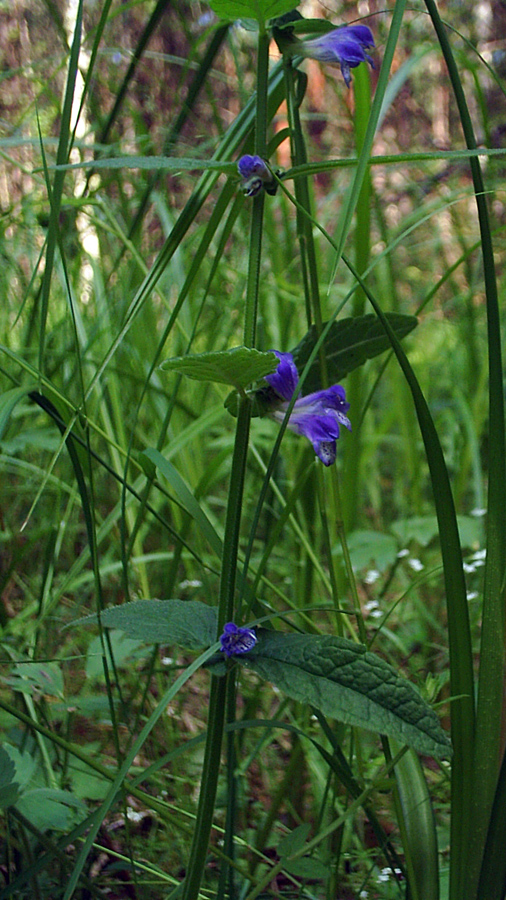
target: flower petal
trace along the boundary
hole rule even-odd
[[[313,445],[317,456],[325,466],[330,466],[335,462],[336,456],[336,441],[327,442],[322,440],[317,446]]]
[[[371,57],[365,52],[365,48],[374,47],[374,40],[371,30],[366,25],[352,25],[335,29],[319,37],[300,42],[300,51],[304,56],[316,59],[322,62],[340,66],[347,86],[351,83],[350,69],[358,66],[361,62],[366,61],[374,68],[374,63]]]
[[[237,166],[240,176],[244,179],[248,179],[254,176],[260,177],[262,179],[270,180],[271,176],[270,172],[264,160],[259,155],[244,155],[238,161]]]
[[[291,353],[284,353],[274,350],[273,351],[279,360],[279,363],[276,372],[266,376],[265,379],[278,395],[288,402],[291,398],[296,388],[299,380],[298,372]]]
[[[336,460],[336,441],[339,436],[341,424],[351,430],[351,424],[346,414],[349,408],[344,388],[340,385],[334,385],[328,388],[297,398],[293,406],[288,423],[288,428],[305,437],[311,442],[315,452],[324,465],[329,466]],[[289,402],[298,384],[298,374],[292,354],[273,351],[279,359],[277,370],[271,375],[266,376],[266,381],[283,400],[268,413],[277,421],[283,422],[288,408]]]
[[[227,657],[248,652],[256,645],[257,638],[254,630],[238,626],[232,622],[225,624],[223,634],[220,636],[221,650]]]

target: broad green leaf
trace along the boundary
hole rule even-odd
[[[28,786],[34,777],[37,769],[37,761],[26,749],[23,753],[15,746],[6,742],[3,747],[4,751],[12,761],[15,767],[15,779],[19,786],[20,793]]]
[[[258,642],[253,651],[236,658],[238,662],[277,686],[292,698],[320,709],[324,714],[348,724],[387,735],[411,746],[421,753],[438,757],[448,757],[451,753],[450,742],[441,727],[436,714],[425,702],[411,683],[399,675],[394,668],[379,657],[352,641],[334,636],[284,634],[259,629]]]
[[[106,609],[100,617],[103,626],[122,630],[128,637],[153,644],[179,644],[187,648],[198,650],[211,645],[216,641],[217,625],[217,608],[198,601],[183,601],[176,599],[168,600],[139,600]],[[78,624],[91,624],[97,622],[97,614],[78,620]]]
[[[106,778],[90,768],[84,761],[70,756],[68,766],[68,775],[70,779],[71,787],[73,794],[79,798],[85,800],[103,800],[110,786],[110,780]],[[96,756],[101,750],[99,742],[92,742],[86,746],[86,753],[92,757]]]
[[[254,19],[262,24],[272,18],[278,17],[295,8],[298,4],[293,0],[210,0],[210,6],[218,16],[227,20],[234,21],[238,19]]]
[[[196,380],[215,382],[230,385],[240,391],[253,382],[275,371],[278,364],[277,358],[273,352],[261,352],[254,349],[243,347],[237,347],[227,351],[206,353],[175,358],[167,360],[161,364],[160,368],[166,371],[178,372]]]
[[[16,807],[38,830],[43,832],[49,830],[66,831],[86,813],[86,807],[83,802],[68,791],[46,788],[36,788],[25,793],[16,803]]]
[[[3,747],[0,747],[0,807],[6,808],[14,804],[18,796],[19,789],[19,785],[15,780],[16,768],[14,763]]]
[[[391,345],[380,321],[375,315],[370,314],[362,316],[344,318],[333,322],[325,339],[324,346],[329,382],[336,383],[368,360],[390,349]],[[313,325],[297,346],[291,351],[300,374],[304,368],[314,348],[318,338],[316,329]],[[387,312],[386,316],[397,337],[401,339],[417,326],[417,318],[413,316]],[[319,360],[315,359],[304,382],[303,393],[306,394],[321,389]]]

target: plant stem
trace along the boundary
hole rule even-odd
[[[234,694],[233,685],[228,682],[236,676],[232,667],[224,677],[211,676],[211,682],[208,727],[196,824],[183,892],[183,900],[194,900],[198,895],[203,875],[212,823],[220,765],[223,734],[227,709],[227,694],[229,690]],[[218,637],[226,623],[233,620],[238,551],[251,410],[250,401],[245,397],[239,402],[224,535],[219,594],[218,621]],[[251,348],[255,345],[260,274],[264,197],[262,192],[253,199],[244,326],[244,345]],[[255,151],[260,156],[265,156],[267,127],[268,57],[269,40],[266,31],[260,30],[258,46],[258,64],[255,136]],[[233,719],[233,714],[229,709],[227,719]]]

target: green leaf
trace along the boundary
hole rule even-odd
[[[438,757],[448,757],[451,753],[450,742],[441,727],[436,714],[425,702],[412,684],[398,674],[395,669],[379,657],[352,641],[334,636],[284,634],[259,629],[257,633],[259,640],[254,649],[244,656],[236,657],[238,663],[251,669],[263,678],[275,684],[291,698],[320,709],[324,714],[348,724],[385,734],[411,746],[421,753]]]
[[[217,627],[217,608],[198,601],[172,600],[142,600],[134,601],[104,610],[100,617],[103,626],[121,629],[128,637],[153,644],[179,644],[189,649],[197,650],[211,645],[216,641]],[[96,614],[78,620],[77,624],[88,624],[97,623],[98,619]]]
[[[3,747],[0,747],[0,807],[6,808],[14,804],[18,796],[19,788],[18,782],[14,781],[16,772],[16,768],[14,763]]]
[[[16,808],[40,831],[55,830],[66,831],[81,818],[86,811],[86,806],[81,800],[67,791],[45,788],[36,788],[25,793],[16,804]]]
[[[398,520],[391,525],[392,530],[404,546],[412,540],[417,542],[422,546],[426,546],[439,535],[438,521],[436,516],[415,516]],[[457,521],[462,547],[471,548],[478,546],[480,542],[483,525],[478,518],[467,516],[457,516]]]
[[[167,360],[161,364],[160,368],[166,371],[175,371],[199,381],[210,381],[230,385],[240,391],[253,382],[275,371],[279,361],[273,352],[261,352],[257,350],[244,347],[238,347],[226,351],[206,353],[175,358]]]
[[[305,879],[325,879],[329,877],[330,871],[328,867],[318,860],[310,857],[304,857],[291,861],[283,861],[283,867],[285,871],[298,878]]]
[[[63,699],[63,692],[64,686],[62,673],[59,664],[54,662],[42,663],[32,662],[34,663],[19,663],[15,665],[12,675],[1,680],[11,686],[13,690],[32,695],[34,691],[46,696],[56,697]]]
[[[301,850],[306,842],[310,832],[311,827],[308,823],[304,823],[283,837],[278,844],[277,851],[279,857],[291,857]]]
[[[397,558],[398,546],[397,540],[391,535],[372,530],[357,530],[350,533],[348,540],[348,546],[354,571],[358,571],[373,566],[381,573],[394,564]],[[335,551],[342,556],[342,550],[339,544]]]
[[[370,359],[390,349],[390,342],[379,319],[373,314],[344,318],[332,323],[325,339],[324,346],[329,382],[337,383],[352,371]],[[300,374],[304,368],[316,344],[318,336],[315,326],[312,326],[302,340],[292,351],[295,363]],[[417,326],[417,318],[413,316],[387,312],[386,317],[398,338],[403,338]],[[315,359],[304,382],[303,393],[307,394],[321,389],[319,360]]]
[[[16,405],[30,393],[30,391],[37,387],[35,384],[21,387],[17,387],[3,392],[0,396],[0,439],[3,437],[11,415]]]
[[[228,20],[233,21],[244,18],[257,20],[260,24],[264,24],[268,20],[280,16],[290,11],[296,7],[297,3],[292,0],[210,0],[210,5],[216,14],[222,18]]]

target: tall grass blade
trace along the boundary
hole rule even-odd
[[[501,715],[505,666],[505,632],[504,587],[506,532],[506,456],[501,331],[494,257],[487,201],[479,159],[471,156],[470,161],[480,229],[486,298],[489,363],[489,460],[487,538],[487,552],[484,587],[476,728],[474,752],[471,830],[469,837],[469,855],[450,895],[455,899],[465,897],[474,898],[499,770],[501,738]],[[461,79],[445,28],[434,0],[424,0],[435,29],[448,70],[458,109],[467,147],[473,150],[477,147],[473,126]]]

